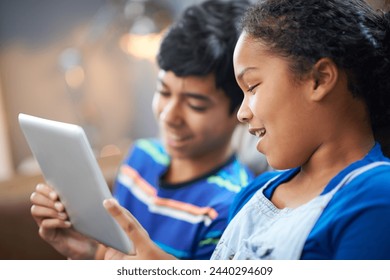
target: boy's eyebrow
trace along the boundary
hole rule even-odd
[[[197,99],[203,101],[211,102],[209,101],[211,100],[207,95],[196,93],[186,92],[182,93],[187,97]]]
[[[162,78],[158,77],[157,80],[157,82],[161,84],[165,87],[168,87],[168,85],[164,82]]]
[[[198,99],[198,100],[210,102],[212,100],[207,95],[199,93],[189,92],[184,92],[183,95],[190,98]],[[164,87],[169,88],[167,84],[160,78],[158,78],[157,81]]]

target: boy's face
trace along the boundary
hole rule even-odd
[[[172,159],[179,158],[184,159],[194,159],[206,156],[212,152],[225,149],[226,145],[230,145],[231,136],[238,121],[235,114],[229,114],[229,108],[230,102],[228,98],[224,93],[222,89],[217,89],[215,85],[215,77],[211,74],[204,77],[195,76],[179,77],[170,71],[165,71],[161,70],[159,73],[156,92],[153,99],[153,110],[159,125],[161,136],[165,147]]]
[[[277,169],[285,169],[300,166],[308,160],[321,142],[320,131],[323,121],[318,116],[316,104],[311,102],[310,95],[314,94],[313,89],[314,82],[310,78],[300,81],[295,81],[286,59],[275,55],[271,55],[262,44],[243,33],[240,37],[234,53],[234,65],[237,82],[244,93],[244,100],[238,112],[239,120],[248,124],[250,132],[258,137],[257,150],[265,154],[270,165]]]

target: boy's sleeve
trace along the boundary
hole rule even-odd
[[[208,227],[204,227],[196,244],[194,244],[194,254],[193,259],[200,259],[198,260],[206,259],[210,259],[212,254],[228,223],[227,213],[220,215],[214,220],[212,222]]]

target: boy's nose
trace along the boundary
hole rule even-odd
[[[181,110],[179,102],[172,100],[165,105],[162,110],[160,116],[161,121],[162,121],[170,125],[174,125],[175,126],[180,125],[183,121],[183,117],[182,110]]]

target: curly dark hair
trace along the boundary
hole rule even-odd
[[[239,36],[239,25],[241,17],[251,4],[245,0],[233,1],[209,0],[198,5],[194,5],[187,8],[181,16],[170,28],[164,37],[157,57],[157,61],[160,68],[167,71],[173,71],[177,76],[182,77],[193,75],[198,76],[204,76],[214,72],[215,75],[217,88],[222,88],[227,96],[230,98],[230,113],[234,112],[242,102],[243,97],[242,93],[235,80],[232,58],[235,45]]]
[[[348,86],[353,96],[364,99],[368,108],[374,133],[378,129],[385,126],[389,126],[390,116],[390,14],[382,11],[374,11],[364,0],[264,0],[250,8],[241,22],[241,26],[248,35],[268,46],[270,51],[287,58],[291,63],[290,67],[297,79],[301,79],[319,59],[326,57],[332,59],[337,66],[346,72],[348,79]]]

